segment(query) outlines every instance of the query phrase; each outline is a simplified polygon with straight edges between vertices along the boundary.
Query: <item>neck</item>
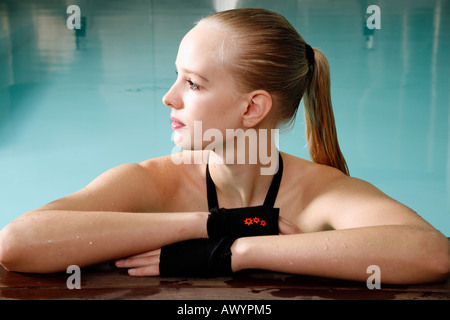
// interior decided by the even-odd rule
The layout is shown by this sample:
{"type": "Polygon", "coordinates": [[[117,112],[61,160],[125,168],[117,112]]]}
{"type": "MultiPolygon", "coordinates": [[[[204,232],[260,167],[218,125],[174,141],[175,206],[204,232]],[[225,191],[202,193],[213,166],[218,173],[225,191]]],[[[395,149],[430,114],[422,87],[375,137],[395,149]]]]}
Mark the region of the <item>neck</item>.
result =
{"type": "Polygon", "coordinates": [[[242,135],[236,137],[238,143],[226,144],[228,148],[216,149],[210,152],[208,162],[211,176],[215,184],[220,207],[239,207],[261,205],[263,201],[274,175],[277,171],[279,158],[277,146],[278,142],[278,131],[272,131],[270,135],[268,133],[266,137],[258,137],[257,142],[252,144],[252,137],[245,133],[243,135],[248,137],[249,143],[242,145],[239,144],[239,139],[242,139],[242,135]]]}

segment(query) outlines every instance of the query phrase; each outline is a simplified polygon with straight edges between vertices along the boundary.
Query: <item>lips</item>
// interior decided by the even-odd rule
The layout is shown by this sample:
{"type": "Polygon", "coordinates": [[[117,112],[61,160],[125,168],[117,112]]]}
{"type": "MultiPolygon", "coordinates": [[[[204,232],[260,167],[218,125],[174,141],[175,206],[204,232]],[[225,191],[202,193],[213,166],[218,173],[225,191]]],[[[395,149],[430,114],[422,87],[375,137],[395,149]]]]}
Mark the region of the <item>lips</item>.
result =
{"type": "Polygon", "coordinates": [[[185,127],[185,124],[180,121],[176,118],[172,116],[169,118],[172,120],[172,124],[171,126],[173,130],[181,129],[181,128],[185,127]]]}

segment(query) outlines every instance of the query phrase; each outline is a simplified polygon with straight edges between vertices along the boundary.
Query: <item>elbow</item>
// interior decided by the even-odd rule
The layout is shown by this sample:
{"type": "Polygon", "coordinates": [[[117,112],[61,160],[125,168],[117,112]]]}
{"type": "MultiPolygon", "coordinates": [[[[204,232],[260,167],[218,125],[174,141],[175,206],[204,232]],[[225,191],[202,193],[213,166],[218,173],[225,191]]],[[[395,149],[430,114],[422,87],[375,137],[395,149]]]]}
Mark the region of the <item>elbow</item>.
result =
{"type": "Polygon", "coordinates": [[[429,281],[425,282],[441,282],[446,281],[450,275],[450,241],[446,237],[441,234],[437,232],[435,235],[434,241],[429,241],[434,244],[432,245],[433,249],[429,248],[427,256],[423,261],[425,263],[429,281]]]}
{"type": "Polygon", "coordinates": [[[4,227],[0,232],[0,263],[6,270],[11,271],[17,271],[16,268],[17,260],[19,259],[18,248],[14,244],[16,243],[14,233],[9,224],[8,226],[4,227]]]}
{"type": "Polygon", "coordinates": [[[439,275],[439,280],[444,281],[446,281],[450,275],[450,241],[446,237],[442,237],[442,250],[438,256],[436,260],[437,272],[438,277],[439,275]]]}
{"type": "Polygon", "coordinates": [[[408,259],[402,258],[396,262],[397,267],[395,272],[390,273],[386,273],[383,282],[390,284],[419,284],[443,282],[447,282],[450,275],[450,241],[437,230],[422,232],[419,234],[415,235],[415,245],[409,248],[408,259]]]}
{"type": "Polygon", "coordinates": [[[38,252],[27,240],[21,227],[13,222],[0,230],[0,263],[7,271],[28,272],[35,272],[32,260],[38,252]]]}

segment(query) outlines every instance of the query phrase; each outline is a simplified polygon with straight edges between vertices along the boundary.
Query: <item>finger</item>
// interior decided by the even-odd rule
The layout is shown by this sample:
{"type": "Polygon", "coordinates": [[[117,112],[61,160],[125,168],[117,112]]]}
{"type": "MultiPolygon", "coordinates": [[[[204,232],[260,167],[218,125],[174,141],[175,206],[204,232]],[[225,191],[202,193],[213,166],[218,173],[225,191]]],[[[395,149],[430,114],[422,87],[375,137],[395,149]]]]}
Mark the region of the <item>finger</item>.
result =
{"type": "Polygon", "coordinates": [[[160,275],[159,268],[159,264],[157,265],[155,265],[137,268],[130,269],[128,270],[128,274],[131,276],[158,276],[160,275]]]}
{"type": "Polygon", "coordinates": [[[155,255],[153,256],[144,257],[138,258],[129,258],[116,261],[115,265],[119,268],[136,268],[154,265],[159,265],[159,261],[160,257],[159,255],[155,255]]]}

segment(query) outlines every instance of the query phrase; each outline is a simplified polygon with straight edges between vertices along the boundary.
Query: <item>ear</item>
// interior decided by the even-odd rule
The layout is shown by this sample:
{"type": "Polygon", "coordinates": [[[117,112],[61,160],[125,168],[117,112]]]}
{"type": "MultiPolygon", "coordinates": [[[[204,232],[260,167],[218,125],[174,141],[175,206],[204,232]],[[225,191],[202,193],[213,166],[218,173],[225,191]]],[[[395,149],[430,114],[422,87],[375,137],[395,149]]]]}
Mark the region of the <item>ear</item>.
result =
{"type": "Polygon", "coordinates": [[[257,90],[248,95],[248,102],[247,107],[243,115],[243,125],[248,128],[252,128],[259,124],[263,120],[264,120],[267,115],[270,111],[272,107],[272,99],[270,95],[267,91],[263,90],[257,90]]]}

